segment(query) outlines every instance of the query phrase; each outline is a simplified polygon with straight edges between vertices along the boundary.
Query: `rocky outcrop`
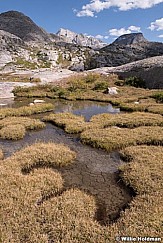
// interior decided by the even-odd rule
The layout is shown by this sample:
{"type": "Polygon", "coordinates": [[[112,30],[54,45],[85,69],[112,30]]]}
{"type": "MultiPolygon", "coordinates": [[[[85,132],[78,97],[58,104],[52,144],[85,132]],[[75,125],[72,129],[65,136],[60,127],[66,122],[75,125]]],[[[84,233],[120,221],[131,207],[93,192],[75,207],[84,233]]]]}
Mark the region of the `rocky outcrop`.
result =
{"type": "Polygon", "coordinates": [[[150,42],[146,41],[142,34],[138,33],[140,34],[132,34],[124,35],[111,44],[99,50],[100,51],[93,56],[92,56],[87,64],[86,69],[88,69],[108,66],[109,67],[113,66],[117,66],[136,61],[155,56],[159,56],[163,55],[163,43],[155,42],[150,42]],[[128,39],[123,39],[126,37],[128,39]]]}
{"type": "Polygon", "coordinates": [[[24,45],[23,40],[16,36],[8,32],[1,30],[0,31],[0,67],[2,67],[6,64],[12,62],[14,55],[19,52],[20,54],[22,50],[21,46],[22,48],[24,45]]]}
{"type": "Polygon", "coordinates": [[[138,44],[139,43],[148,42],[144,37],[142,33],[133,33],[129,34],[126,34],[122,35],[116,39],[113,43],[113,44],[124,45],[138,44]]]}
{"type": "Polygon", "coordinates": [[[89,36],[82,34],[78,34],[69,30],[61,28],[56,34],[56,36],[60,38],[61,40],[65,42],[70,43],[77,45],[84,46],[88,46],[94,49],[98,49],[103,47],[107,45],[108,44],[104,43],[100,40],[91,36],[89,36]]]}
{"type": "Polygon", "coordinates": [[[36,25],[30,18],[26,16],[22,13],[15,11],[10,11],[0,14],[0,29],[8,32],[19,37],[20,38],[24,41],[28,42],[31,41],[43,42],[50,41],[50,34],[49,34],[44,30],[36,25]]]}
{"type": "Polygon", "coordinates": [[[116,67],[108,67],[96,69],[95,71],[101,73],[105,74],[112,73],[118,74],[120,77],[125,78],[135,76],[144,80],[146,84],[146,87],[151,89],[154,88],[163,89],[163,56],[155,56],[157,57],[153,57],[138,61],[123,65],[116,67]]]}

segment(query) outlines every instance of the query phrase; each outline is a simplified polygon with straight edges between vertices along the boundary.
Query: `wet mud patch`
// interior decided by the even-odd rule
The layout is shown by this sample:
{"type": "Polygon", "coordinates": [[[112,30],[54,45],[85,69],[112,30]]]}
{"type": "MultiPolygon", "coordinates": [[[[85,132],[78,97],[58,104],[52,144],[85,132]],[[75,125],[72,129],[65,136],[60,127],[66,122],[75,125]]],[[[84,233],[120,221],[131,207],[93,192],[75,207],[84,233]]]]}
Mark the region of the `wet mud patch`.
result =
{"type": "Polygon", "coordinates": [[[96,218],[102,225],[106,225],[114,221],[117,217],[122,209],[124,209],[128,203],[132,200],[132,195],[130,190],[124,186],[119,178],[118,172],[118,168],[122,163],[118,152],[108,153],[104,151],[93,148],[82,144],[77,136],[68,135],[61,129],[50,124],[47,124],[46,129],[39,131],[33,131],[27,134],[23,140],[13,142],[9,141],[4,141],[0,140],[0,147],[3,149],[5,157],[11,156],[15,152],[21,149],[26,146],[34,143],[40,141],[45,142],[49,142],[62,143],[69,146],[73,150],[77,153],[77,157],[74,163],[63,168],[58,169],[62,176],[64,181],[64,190],[71,188],[78,188],[92,195],[96,198],[97,207],[96,218]]]}

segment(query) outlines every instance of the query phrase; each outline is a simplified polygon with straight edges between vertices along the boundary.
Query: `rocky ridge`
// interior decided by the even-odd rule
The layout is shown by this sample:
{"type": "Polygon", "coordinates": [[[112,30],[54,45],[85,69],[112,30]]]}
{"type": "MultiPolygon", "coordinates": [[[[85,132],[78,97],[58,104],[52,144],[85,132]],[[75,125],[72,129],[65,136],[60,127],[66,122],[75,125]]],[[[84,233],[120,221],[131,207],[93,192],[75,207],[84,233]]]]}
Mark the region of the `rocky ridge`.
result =
{"type": "Polygon", "coordinates": [[[126,34],[122,35],[115,40],[112,44],[124,45],[128,45],[142,43],[144,42],[145,43],[149,41],[145,39],[142,33],[132,33],[130,34],[126,34]]]}
{"type": "Polygon", "coordinates": [[[87,58],[95,53],[94,49],[90,47],[77,45],[77,44],[65,42],[65,38],[56,34],[52,34],[48,33],[44,30],[36,25],[30,18],[19,12],[15,11],[8,11],[8,12],[0,14],[0,39],[1,43],[0,56],[0,68],[5,70],[22,69],[52,68],[57,66],[65,68],[66,67],[72,69],[70,70],[83,71],[85,64],[87,58]]]}
{"type": "Polygon", "coordinates": [[[107,45],[107,44],[98,39],[95,38],[91,36],[89,36],[82,34],[78,34],[67,29],[65,29],[61,28],[56,34],[59,38],[61,38],[64,42],[73,44],[82,46],[86,46],[90,47],[94,49],[99,49],[107,45]]]}
{"type": "Polygon", "coordinates": [[[113,73],[117,74],[122,78],[126,78],[130,77],[135,76],[144,80],[146,84],[146,88],[147,87],[151,89],[154,88],[159,89],[163,89],[163,56],[156,56],[154,57],[148,58],[134,62],[119,66],[115,67],[104,67],[95,69],[94,71],[99,73],[106,74],[113,73]]]}
{"type": "Polygon", "coordinates": [[[95,55],[91,56],[87,63],[86,69],[88,69],[102,67],[108,66],[109,67],[113,66],[117,66],[136,61],[144,59],[155,56],[159,56],[163,55],[163,43],[159,42],[150,42],[146,40],[142,34],[143,33],[134,33],[130,34],[121,36],[111,44],[107,46],[100,49],[95,55]]]}
{"type": "Polygon", "coordinates": [[[87,35],[77,34],[68,30],[62,29],[56,34],[51,34],[39,27],[28,17],[21,13],[16,11],[11,11],[0,14],[0,68],[2,71],[27,70],[31,69],[54,68],[56,67],[69,69],[73,71],[80,71],[89,70],[95,68],[106,67],[117,67],[117,70],[114,68],[114,72],[118,72],[124,74],[129,75],[136,75],[146,78],[147,76],[151,83],[150,87],[163,87],[158,83],[162,83],[161,74],[162,76],[162,68],[160,61],[163,54],[163,43],[154,42],[150,42],[145,39],[142,33],[134,33],[121,36],[110,45],[106,45],[100,41],[91,37],[85,36],[87,35]],[[152,73],[157,74],[157,80],[154,86],[152,82],[152,78],[156,80],[152,73]],[[126,66],[120,66],[129,63],[134,63],[134,67],[130,64],[126,66]],[[156,59],[150,59],[150,57],[156,57],[157,62],[152,62],[156,59]],[[103,47],[99,49],[100,46],[104,46],[103,47]],[[144,61],[137,62],[137,61],[142,60],[144,61]],[[158,62],[160,63],[158,67],[158,62]],[[145,68],[145,63],[147,63],[145,68]]]}
{"type": "Polygon", "coordinates": [[[0,16],[0,29],[15,35],[20,38],[24,41],[29,42],[35,41],[39,42],[43,42],[50,41],[50,34],[49,34],[44,30],[36,25],[31,19],[23,14],[23,13],[15,11],[7,11],[9,12],[1,13],[0,16]]]}

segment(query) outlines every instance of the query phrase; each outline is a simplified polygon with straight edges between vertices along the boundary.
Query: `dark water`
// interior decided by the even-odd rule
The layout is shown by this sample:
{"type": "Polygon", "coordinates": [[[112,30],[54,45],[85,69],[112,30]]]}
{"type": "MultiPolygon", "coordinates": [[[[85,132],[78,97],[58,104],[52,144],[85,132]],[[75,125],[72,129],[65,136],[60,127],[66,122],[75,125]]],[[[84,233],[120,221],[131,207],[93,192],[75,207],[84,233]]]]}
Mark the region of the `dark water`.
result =
{"type": "MultiPolygon", "coordinates": [[[[107,103],[90,101],[69,101],[56,99],[46,99],[48,98],[44,99],[47,103],[53,103],[54,105],[54,112],[70,112],[77,115],[80,115],[84,116],[86,121],[89,121],[92,116],[98,114],[107,113],[116,114],[120,112],[120,109],[118,108],[113,107],[111,104],[107,103]]],[[[24,105],[28,105],[34,101],[34,99],[15,99],[15,101],[14,102],[9,104],[8,107],[13,107],[17,108],[24,105]]]]}

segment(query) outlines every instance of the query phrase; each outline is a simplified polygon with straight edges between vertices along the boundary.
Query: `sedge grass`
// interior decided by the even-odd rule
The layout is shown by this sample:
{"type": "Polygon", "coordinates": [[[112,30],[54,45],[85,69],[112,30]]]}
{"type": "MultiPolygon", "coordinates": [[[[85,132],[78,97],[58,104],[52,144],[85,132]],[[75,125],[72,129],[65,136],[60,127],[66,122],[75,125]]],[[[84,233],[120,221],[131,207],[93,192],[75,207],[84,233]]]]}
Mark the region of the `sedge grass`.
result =
{"type": "Polygon", "coordinates": [[[124,128],[112,127],[104,129],[89,129],[81,133],[81,139],[83,143],[88,144],[94,147],[104,149],[110,152],[111,151],[116,150],[132,145],[148,144],[155,145],[162,145],[163,143],[163,129],[160,127],[154,126],[156,127],[146,127],[140,126],[142,127],[134,128],[135,129],[124,128]]]}
{"type": "Polygon", "coordinates": [[[145,146],[134,146],[126,148],[121,152],[123,157],[127,161],[129,162],[120,167],[121,172],[123,172],[122,175],[124,181],[131,186],[136,190],[138,194],[149,193],[154,192],[158,192],[162,190],[163,165],[163,154],[162,147],[158,146],[147,146],[143,145],[145,146]]]}
{"type": "Polygon", "coordinates": [[[7,117],[1,120],[0,121],[0,128],[2,128],[6,126],[13,125],[22,125],[28,130],[30,130],[41,129],[45,127],[45,124],[42,122],[40,120],[26,117],[7,117]]]}
{"type": "Polygon", "coordinates": [[[69,164],[71,159],[74,159],[75,155],[70,149],[64,146],[51,143],[47,144],[39,143],[32,146],[26,148],[16,153],[12,156],[3,161],[5,162],[0,164],[1,174],[0,191],[1,209],[0,207],[1,242],[33,242],[39,243],[40,242],[48,242],[48,237],[46,231],[43,231],[39,220],[41,220],[40,215],[38,212],[40,202],[59,192],[63,186],[63,180],[60,173],[49,168],[49,164],[54,164],[57,166],[63,166],[69,164]],[[33,169],[30,174],[24,175],[22,173],[23,168],[25,168],[27,160],[29,160],[28,166],[34,167],[36,161],[40,161],[40,166],[44,165],[44,168],[33,169]]]}
{"type": "MultiPolygon", "coordinates": [[[[35,144],[36,153],[31,152],[32,145],[26,148],[0,163],[1,174],[0,177],[0,193],[1,207],[0,209],[1,241],[5,243],[11,242],[18,243],[26,242],[33,243],[46,243],[54,241],[58,243],[92,243],[96,242],[105,243],[110,243],[115,242],[115,236],[143,236],[162,237],[162,225],[163,210],[162,203],[162,164],[163,152],[161,147],[151,146],[135,146],[128,148],[121,152],[124,159],[131,161],[120,168],[122,179],[136,190],[138,195],[134,198],[127,209],[121,213],[120,217],[114,224],[107,226],[101,226],[95,219],[96,208],[97,210],[95,199],[91,196],[77,189],[69,189],[61,193],[63,182],[61,175],[55,170],[48,168],[49,158],[54,157],[54,151],[47,149],[46,144],[35,144]],[[22,169],[25,165],[24,160],[29,159],[35,163],[35,157],[37,162],[39,160],[36,158],[47,162],[45,168],[32,169],[28,175],[22,175],[22,169]],[[44,154],[38,155],[45,145],[44,153],[49,152],[45,157],[44,154]],[[33,155],[28,158],[30,151],[33,155]],[[56,196],[49,199],[52,194],[56,196]],[[59,192],[58,196],[55,194],[59,192]]],[[[69,154],[65,154],[65,159],[69,154]]]]}
{"type": "Polygon", "coordinates": [[[0,159],[1,161],[4,157],[3,151],[4,150],[0,149],[0,159]]]}
{"type": "Polygon", "coordinates": [[[30,106],[25,106],[18,108],[5,108],[0,110],[0,117],[1,119],[6,117],[19,116],[29,116],[33,114],[43,113],[48,111],[52,111],[54,107],[52,104],[36,104],[38,105],[30,106]]]}
{"type": "Polygon", "coordinates": [[[155,113],[163,115],[163,104],[156,104],[148,107],[148,111],[152,113],[155,113]]]}
{"type": "Polygon", "coordinates": [[[17,140],[21,139],[25,136],[26,130],[24,126],[23,125],[19,125],[18,124],[14,125],[8,125],[4,127],[0,130],[0,138],[2,139],[13,140],[17,140]]]}
{"type": "Polygon", "coordinates": [[[76,157],[75,152],[71,151],[67,146],[61,144],[57,144],[51,143],[50,142],[46,144],[42,143],[37,143],[31,146],[29,146],[19,152],[16,152],[13,157],[14,160],[21,165],[23,170],[28,172],[31,168],[36,167],[45,167],[43,166],[50,167],[56,167],[56,166],[60,167],[65,166],[72,163],[72,162],[75,158],[76,157]],[[23,156],[23,161],[22,159],[23,156]]]}
{"type": "Polygon", "coordinates": [[[43,121],[48,121],[53,123],[58,126],[64,128],[64,130],[68,133],[78,133],[83,131],[85,127],[86,123],[83,116],[78,116],[71,113],[58,113],[54,114],[50,114],[49,116],[44,117],[43,121]]]}
{"type": "Polygon", "coordinates": [[[45,124],[37,119],[33,119],[26,117],[7,117],[1,120],[0,121],[0,138],[5,139],[13,140],[17,140],[21,139],[25,136],[26,130],[30,130],[43,129],[45,126],[45,124]]]}
{"type": "Polygon", "coordinates": [[[132,128],[140,126],[163,126],[163,118],[162,116],[158,114],[154,114],[142,112],[134,112],[132,113],[125,113],[113,115],[114,114],[101,114],[93,116],[90,120],[90,124],[88,126],[92,128],[97,127],[105,128],[110,126],[114,126],[123,127],[132,128]]]}

